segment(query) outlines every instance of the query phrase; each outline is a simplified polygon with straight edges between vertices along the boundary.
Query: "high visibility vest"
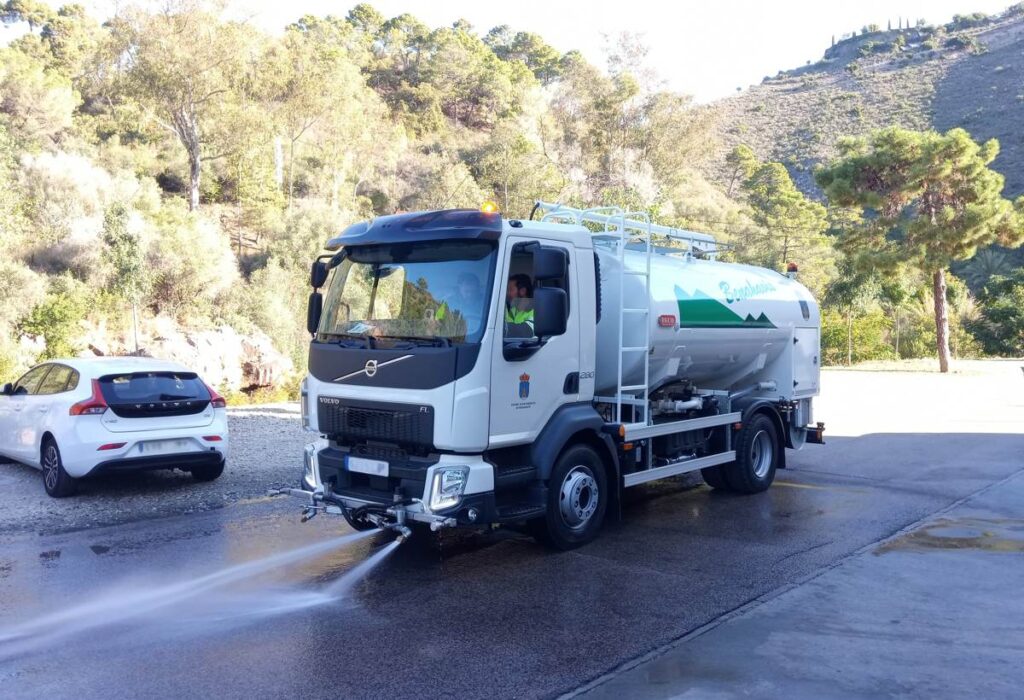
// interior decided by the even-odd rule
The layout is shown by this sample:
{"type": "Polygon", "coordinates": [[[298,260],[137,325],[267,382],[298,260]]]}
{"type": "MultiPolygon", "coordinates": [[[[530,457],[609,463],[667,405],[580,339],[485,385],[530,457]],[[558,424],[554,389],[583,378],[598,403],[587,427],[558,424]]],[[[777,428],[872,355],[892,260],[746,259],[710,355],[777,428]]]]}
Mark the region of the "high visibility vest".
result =
{"type": "Polygon", "coordinates": [[[505,310],[505,317],[504,319],[506,323],[521,324],[528,324],[532,329],[534,320],[534,313],[532,309],[523,310],[510,306],[506,305],[505,310]]]}

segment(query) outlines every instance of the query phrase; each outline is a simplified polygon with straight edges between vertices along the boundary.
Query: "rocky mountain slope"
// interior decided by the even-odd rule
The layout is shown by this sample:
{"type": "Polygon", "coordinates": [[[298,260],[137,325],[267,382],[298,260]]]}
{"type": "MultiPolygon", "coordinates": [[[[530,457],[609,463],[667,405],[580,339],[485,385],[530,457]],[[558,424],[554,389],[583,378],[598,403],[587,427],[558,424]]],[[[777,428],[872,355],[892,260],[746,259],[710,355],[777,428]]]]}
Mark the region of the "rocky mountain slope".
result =
{"type": "Polygon", "coordinates": [[[1003,149],[993,166],[1006,176],[1006,195],[1015,197],[1024,193],[1024,136],[1019,128],[1024,118],[1024,10],[1017,6],[998,16],[961,16],[945,26],[869,31],[841,40],[828,49],[819,62],[766,79],[759,85],[719,103],[719,139],[710,175],[727,187],[730,178],[724,156],[738,144],[746,143],[763,159],[783,161],[802,190],[817,194],[813,179],[814,166],[835,156],[837,141],[844,136],[863,134],[882,126],[897,125],[916,129],[965,127],[977,140],[998,139],[1003,149]]]}

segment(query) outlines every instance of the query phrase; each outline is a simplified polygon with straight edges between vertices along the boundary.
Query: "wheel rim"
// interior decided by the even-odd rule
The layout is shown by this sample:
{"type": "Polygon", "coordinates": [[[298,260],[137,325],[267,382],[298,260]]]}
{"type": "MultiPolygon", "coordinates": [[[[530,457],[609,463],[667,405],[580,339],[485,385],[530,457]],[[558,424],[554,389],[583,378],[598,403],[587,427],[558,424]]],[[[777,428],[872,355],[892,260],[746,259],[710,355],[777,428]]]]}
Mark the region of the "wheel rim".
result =
{"type": "Polygon", "coordinates": [[[43,464],[44,478],[45,484],[48,489],[53,490],[57,487],[59,476],[59,457],[55,446],[49,444],[44,453],[43,464]]]}
{"type": "Polygon", "coordinates": [[[755,476],[759,479],[763,479],[769,472],[773,459],[773,447],[771,439],[767,431],[761,430],[756,433],[751,443],[750,456],[750,462],[753,468],[755,476]]]}
{"type": "Polygon", "coordinates": [[[597,483],[590,468],[582,465],[578,465],[571,469],[564,478],[560,488],[560,514],[564,524],[572,530],[582,530],[587,526],[597,509],[600,495],[597,483]]]}

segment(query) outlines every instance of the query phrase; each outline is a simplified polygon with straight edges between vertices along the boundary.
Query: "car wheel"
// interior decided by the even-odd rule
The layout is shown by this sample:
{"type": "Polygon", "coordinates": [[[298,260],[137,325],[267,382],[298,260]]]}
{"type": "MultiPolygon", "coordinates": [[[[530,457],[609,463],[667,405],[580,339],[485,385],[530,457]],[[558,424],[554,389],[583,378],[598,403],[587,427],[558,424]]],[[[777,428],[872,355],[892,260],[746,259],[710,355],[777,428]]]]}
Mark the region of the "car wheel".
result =
{"type": "Polygon", "coordinates": [[[555,549],[566,550],[575,548],[592,541],[600,531],[609,499],[605,466],[599,454],[588,445],[576,445],[568,449],[558,458],[548,482],[548,502],[545,516],[536,524],[538,539],[555,549]]]}
{"type": "Polygon", "coordinates": [[[775,425],[771,418],[762,413],[758,413],[745,422],[736,440],[736,461],[721,467],[729,487],[734,491],[750,494],[762,492],[769,488],[774,479],[779,459],[780,445],[775,425]]]}
{"type": "Polygon", "coordinates": [[[78,482],[65,471],[59,449],[56,443],[52,438],[48,438],[42,445],[41,462],[44,487],[48,495],[55,498],[63,498],[74,494],[78,482]]]}
{"type": "Polygon", "coordinates": [[[218,465],[193,467],[189,470],[196,481],[201,482],[207,482],[215,480],[221,476],[225,467],[225,461],[221,461],[218,465]]]}

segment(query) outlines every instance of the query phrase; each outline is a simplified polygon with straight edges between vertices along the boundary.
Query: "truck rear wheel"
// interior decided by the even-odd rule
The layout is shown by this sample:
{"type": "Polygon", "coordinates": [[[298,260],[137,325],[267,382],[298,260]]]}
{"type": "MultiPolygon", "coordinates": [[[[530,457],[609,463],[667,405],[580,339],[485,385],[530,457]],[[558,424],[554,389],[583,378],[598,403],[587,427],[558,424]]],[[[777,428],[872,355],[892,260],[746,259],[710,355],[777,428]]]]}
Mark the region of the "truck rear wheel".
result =
{"type": "Polygon", "coordinates": [[[548,501],[545,515],[538,523],[537,534],[539,539],[555,549],[569,550],[590,542],[596,537],[602,525],[609,498],[607,479],[604,462],[599,454],[588,445],[575,445],[564,451],[555,464],[548,482],[548,501]]]}
{"type": "Polygon", "coordinates": [[[780,442],[774,421],[768,416],[762,413],[757,413],[744,423],[736,439],[736,462],[720,466],[721,472],[732,491],[750,494],[765,491],[773,482],[779,459],[780,442]]]}

